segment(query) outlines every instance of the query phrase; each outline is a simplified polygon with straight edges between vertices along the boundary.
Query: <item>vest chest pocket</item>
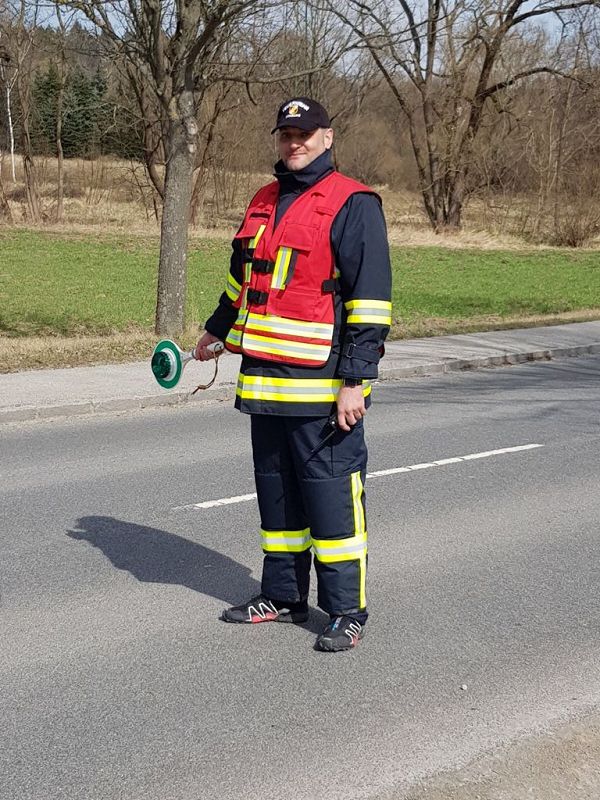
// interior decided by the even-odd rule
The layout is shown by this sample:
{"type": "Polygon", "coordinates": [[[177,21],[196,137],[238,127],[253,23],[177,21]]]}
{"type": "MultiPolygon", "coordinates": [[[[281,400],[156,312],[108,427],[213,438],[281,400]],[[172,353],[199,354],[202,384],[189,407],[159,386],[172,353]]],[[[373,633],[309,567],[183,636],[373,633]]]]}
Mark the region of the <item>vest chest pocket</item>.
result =
{"type": "Polygon", "coordinates": [[[244,278],[249,280],[249,266],[246,270],[246,266],[251,262],[254,251],[264,232],[267,226],[269,217],[266,213],[251,214],[244,222],[242,226],[233,239],[242,240],[244,249],[242,255],[245,268],[245,273],[244,278]]]}
{"type": "Polygon", "coordinates": [[[271,283],[271,289],[276,290],[286,289],[294,275],[297,259],[299,254],[306,256],[310,254],[314,246],[316,230],[313,226],[304,225],[296,223],[287,223],[282,232],[274,263],[274,268],[271,283]]]}

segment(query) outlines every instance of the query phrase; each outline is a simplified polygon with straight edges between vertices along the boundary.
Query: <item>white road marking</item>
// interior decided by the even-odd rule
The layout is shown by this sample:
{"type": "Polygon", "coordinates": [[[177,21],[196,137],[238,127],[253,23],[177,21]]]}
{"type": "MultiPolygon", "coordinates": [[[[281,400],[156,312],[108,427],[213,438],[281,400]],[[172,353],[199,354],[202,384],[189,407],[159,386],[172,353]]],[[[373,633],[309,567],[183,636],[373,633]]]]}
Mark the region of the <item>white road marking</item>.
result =
{"type": "MultiPolygon", "coordinates": [[[[543,447],[545,445],[534,443],[523,445],[498,449],[437,460],[433,462],[428,462],[367,473],[367,478],[375,478],[402,473],[412,472],[436,467],[505,454],[530,450],[543,447]]],[[[205,501],[199,503],[176,507],[172,510],[203,509],[245,502],[256,499],[256,493],[242,495],[205,501]]]]}
{"type": "Polygon", "coordinates": [[[255,499],[258,495],[255,493],[249,494],[202,502],[192,505],[191,507],[200,509],[245,502],[255,499]]]}
{"type": "Polygon", "coordinates": [[[530,444],[469,454],[459,457],[449,458],[443,459],[429,463],[423,463],[407,466],[372,472],[367,474],[367,478],[382,477],[398,473],[415,471],[440,466],[499,455],[529,450],[542,447],[542,444],[530,444]]]}

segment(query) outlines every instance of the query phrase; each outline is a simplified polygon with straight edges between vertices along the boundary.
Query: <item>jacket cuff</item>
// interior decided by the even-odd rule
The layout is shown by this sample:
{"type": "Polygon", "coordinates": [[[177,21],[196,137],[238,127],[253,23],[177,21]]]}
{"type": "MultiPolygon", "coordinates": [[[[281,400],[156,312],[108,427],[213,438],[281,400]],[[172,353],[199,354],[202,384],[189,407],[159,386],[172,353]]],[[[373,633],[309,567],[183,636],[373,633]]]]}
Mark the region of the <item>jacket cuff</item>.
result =
{"type": "Polygon", "coordinates": [[[337,377],[342,378],[351,378],[367,380],[376,379],[378,376],[378,363],[381,357],[383,348],[381,347],[358,345],[353,342],[347,342],[343,344],[337,371],[337,377]]]}
{"type": "Polygon", "coordinates": [[[343,356],[351,360],[356,359],[363,362],[377,365],[381,357],[381,353],[379,348],[375,349],[370,347],[356,345],[353,341],[344,345],[342,349],[342,356],[343,356]]]}

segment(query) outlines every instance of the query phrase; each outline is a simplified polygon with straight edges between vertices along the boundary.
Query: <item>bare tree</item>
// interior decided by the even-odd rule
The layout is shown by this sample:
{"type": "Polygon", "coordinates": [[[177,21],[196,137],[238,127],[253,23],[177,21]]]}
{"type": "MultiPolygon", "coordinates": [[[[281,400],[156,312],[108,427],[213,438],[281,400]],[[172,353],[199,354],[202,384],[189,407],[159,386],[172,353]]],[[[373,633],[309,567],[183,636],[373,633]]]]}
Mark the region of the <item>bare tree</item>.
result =
{"type": "Polygon", "coordinates": [[[13,77],[19,104],[20,147],[22,155],[29,218],[36,223],[41,219],[41,206],[31,138],[32,104],[32,85],[35,63],[35,40],[37,20],[39,8],[36,0],[15,0],[14,4],[7,5],[7,12],[0,21],[3,32],[3,38],[13,71],[13,77]]]}
{"type": "Polygon", "coordinates": [[[177,0],[64,0],[65,4],[79,10],[130,65],[138,80],[138,85],[144,84],[148,92],[146,99],[159,104],[166,128],[162,144],[166,164],[162,192],[163,205],[156,317],[156,333],[171,335],[180,332],[184,326],[188,223],[194,170],[197,165],[199,128],[198,113],[203,106],[209,88],[224,79],[249,84],[258,61],[248,67],[251,50],[248,43],[259,38],[282,21],[282,3],[275,0],[208,0],[193,2],[177,0]],[[225,57],[227,41],[235,42],[238,54],[237,64],[225,57]]]}
{"type": "MultiPolygon", "coordinates": [[[[3,164],[4,152],[0,147],[0,218],[9,222],[13,221],[9,204],[4,190],[3,179],[3,164]]],[[[0,47],[0,78],[2,82],[6,82],[6,68],[10,62],[10,57],[7,51],[0,47]]],[[[6,83],[7,95],[7,109],[10,109],[10,95],[8,83],[6,83]]],[[[13,175],[14,173],[14,145],[12,150],[13,166],[13,175]]],[[[12,138],[12,123],[10,125],[11,140],[12,138]]],[[[8,113],[10,123],[10,112],[8,113]]]]}
{"type": "Polygon", "coordinates": [[[12,88],[16,79],[16,73],[11,68],[11,59],[10,54],[7,48],[2,47],[0,50],[0,79],[4,85],[6,102],[6,110],[10,144],[12,178],[13,184],[16,183],[15,156],[15,145],[11,95],[12,88]]]}
{"type": "Polygon", "coordinates": [[[62,138],[63,134],[63,123],[65,95],[69,71],[67,55],[67,37],[71,19],[66,16],[60,5],[56,5],[56,16],[58,27],[58,42],[57,91],[55,115],[55,132],[57,163],[57,188],[56,205],[54,219],[58,222],[62,219],[64,203],[64,159],[62,138]]]}
{"type": "Polygon", "coordinates": [[[597,12],[600,7],[598,0],[574,0],[570,2],[553,2],[549,0],[426,0],[414,4],[404,0],[375,0],[370,4],[357,0],[348,0],[345,8],[330,0],[330,7],[354,33],[360,46],[368,50],[407,120],[425,211],[434,230],[459,227],[464,203],[468,195],[473,146],[480,132],[487,104],[517,83],[533,75],[550,74],[568,77],[559,48],[541,48],[530,44],[550,36],[544,26],[551,18],[558,26],[567,27],[571,14],[588,7],[597,12]],[[518,64],[504,55],[519,41],[523,44],[518,64]]]}

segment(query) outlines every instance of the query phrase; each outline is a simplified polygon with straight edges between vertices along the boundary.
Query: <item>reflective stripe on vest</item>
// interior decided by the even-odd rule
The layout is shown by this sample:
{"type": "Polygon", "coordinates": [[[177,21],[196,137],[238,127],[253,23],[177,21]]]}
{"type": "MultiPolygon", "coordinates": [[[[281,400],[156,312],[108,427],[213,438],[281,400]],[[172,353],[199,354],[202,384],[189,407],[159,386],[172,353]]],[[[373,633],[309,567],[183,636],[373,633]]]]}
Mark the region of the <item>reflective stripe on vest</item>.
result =
{"type": "Polygon", "coordinates": [[[279,248],[277,257],[275,263],[271,284],[271,289],[283,289],[287,284],[288,273],[293,253],[292,248],[286,247],[279,248]]]}
{"type": "MultiPolygon", "coordinates": [[[[241,352],[241,335],[247,314],[246,306],[247,306],[246,298],[247,288],[251,279],[251,273],[252,263],[247,261],[243,265],[243,286],[240,286],[230,272],[228,275],[228,281],[225,291],[228,297],[231,299],[235,306],[239,306],[239,311],[237,319],[226,338],[226,344],[229,349],[235,352],[241,352]]],[[[261,238],[266,228],[266,224],[261,224],[256,233],[248,242],[247,248],[251,249],[255,249],[261,238]]]]}
{"type": "Polygon", "coordinates": [[[333,331],[333,324],[306,322],[268,314],[262,315],[249,312],[245,322],[242,342],[244,353],[260,358],[264,353],[280,355],[286,362],[309,365],[326,361],[329,355],[333,331]]]}

